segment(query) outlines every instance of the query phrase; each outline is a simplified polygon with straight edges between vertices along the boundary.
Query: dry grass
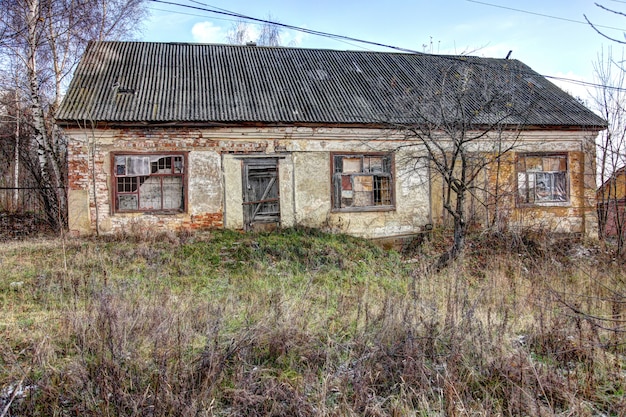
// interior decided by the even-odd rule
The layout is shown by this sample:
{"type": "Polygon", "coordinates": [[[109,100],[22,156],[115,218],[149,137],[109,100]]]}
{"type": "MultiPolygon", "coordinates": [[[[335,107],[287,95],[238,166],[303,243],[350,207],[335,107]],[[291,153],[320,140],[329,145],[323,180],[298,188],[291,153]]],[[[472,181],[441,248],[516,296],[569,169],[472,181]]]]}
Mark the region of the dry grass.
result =
{"type": "Polygon", "coordinates": [[[148,232],[102,239],[28,241],[0,246],[0,416],[92,415],[97,416],[518,416],[618,416],[626,414],[626,348],[624,344],[625,272],[620,264],[610,263],[596,246],[570,241],[553,242],[548,236],[473,236],[466,258],[440,274],[425,273],[438,252],[439,239],[423,244],[409,257],[383,251],[361,240],[306,230],[289,230],[270,235],[246,235],[225,231],[193,235],[155,235],[148,232]]]}

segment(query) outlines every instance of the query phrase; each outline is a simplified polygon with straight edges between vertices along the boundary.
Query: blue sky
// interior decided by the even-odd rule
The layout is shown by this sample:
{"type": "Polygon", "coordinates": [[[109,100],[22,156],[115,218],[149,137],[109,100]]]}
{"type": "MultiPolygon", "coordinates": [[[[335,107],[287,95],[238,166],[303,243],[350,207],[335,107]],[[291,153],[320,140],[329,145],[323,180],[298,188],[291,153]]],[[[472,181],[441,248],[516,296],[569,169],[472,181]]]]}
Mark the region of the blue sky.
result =
{"type": "MultiPolygon", "coordinates": [[[[367,40],[423,52],[450,54],[469,53],[473,55],[504,58],[511,49],[511,58],[519,59],[541,74],[593,82],[593,63],[602,48],[613,47],[614,54],[621,51],[621,46],[602,37],[584,22],[584,14],[597,24],[612,27],[601,29],[609,35],[623,40],[626,29],[626,18],[602,10],[595,5],[593,0],[459,0],[388,0],[384,2],[347,0],[288,1],[284,0],[228,0],[166,0],[171,2],[202,8],[219,8],[259,18],[267,18],[270,14],[273,19],[285,24],[367,40]]],[[[150,19],[145,23],[141,41],[226,43],[226,34],[237,19],[194,9],[149,1],[150,19]]],[[[383,48],[352,42],[344,42],[294,31],[283,31],[282,36],[284,44],[306,48],[323,48],[345,50],[387,50],[383,48]]],[[[552,80],[576,96],[587,97],[586,88],[579,85],[552,80]]],[[[619,11],[626,11],[626,0],[595,0],[600,4],[619,11]]]]}

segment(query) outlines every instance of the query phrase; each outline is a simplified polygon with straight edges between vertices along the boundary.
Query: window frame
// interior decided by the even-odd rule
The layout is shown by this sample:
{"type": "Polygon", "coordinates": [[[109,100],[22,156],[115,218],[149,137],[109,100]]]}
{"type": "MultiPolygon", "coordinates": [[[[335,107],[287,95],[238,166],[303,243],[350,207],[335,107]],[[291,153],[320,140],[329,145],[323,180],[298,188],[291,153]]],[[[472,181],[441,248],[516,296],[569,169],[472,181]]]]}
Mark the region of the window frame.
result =
{"type": "MultiPolygon", "coordinates": [[[[392,211],[396,209],[396,203],[395,199],[396,195],[395,184],[395,161],[394,154],[389,152],[331,152],[330,157],[331,167],[330,174],[331,196],[331,212],[363,212],[392,211]],[[336,172],[336,158],[345,157],[353,159],[359,157],[361,158],[361,171],[347,174],[350,176],[351,186],[354,187],[352,178],[357,177],[372,177],[372,183],[374,188],[375,177],[388,178],[389,204],[377,204],[361,206],[351,206],[341,207],[341,196],[338,202],[337,187],[337,182],[341,182],[342,173],[336,172]],[[378,172],[363,172],[363,162],[364,158],[382,158],[382,171],[378,172]],[[384,171],[386,162],[389,166],[388,171],[384,171]]],[[[371,192],[375,198],[376,190],[373,188],[371,192]]]]}
{"type": "Polygon", "coordinates": [[[515,167],[516,201],[518,206],[522,207],[543,206],[569,206],[571,201],[570,178],[570,166],[568,152],[526,152],[516,154],[515,167]],[[564,173],[564,188],[565,200],[537,200],[536,193],[537,186],[530,188],[529,173],[535,173],[551,174],[554,182],[555,174],[564,173]],[[562,158],[565,164],[565,170],[553,170],[529,171],[525,159],[529,157],[552,158],[562,158]],[[526,197],[522,199],[520,183],[520,174],[524,174],[525,178],[527,193],[526,197]],[[530,202],[529,193],[531,189],[535,190],[534,200],[530,202]],[[524,159],[524,171],[520,170],[521,159],[524,159]]]}
{"type": "MultiPolygon", "coordinates": [[[[110,152],[111,167],[110,171],[111,177],[111,214],[143,213],[158,214],[173,214],[186,213],[188,206],[188,152],[178,152],[167,151],[163,152],[110,152]],[[137,183],[141,177],[176,178],[182,178],[182,208],[165,209],[141,208],[141,195],[140,191],[141,184],[137,184],[137,190],[127,192],[119,191],[118,183],[118,179],[123,178],[137,178],[137,183]],[[167,157],[171,158],[178,157],[182,157],[182,172],[178,173],[174,172],[176,168],[174,159],[170,160],[170,173],[157,172],[146,175],[136,174],[138,175],[118,174],[116,160],[117,157],[156,157],[158,156],[167,157]],[[137,209],[124,210],[119,208],[119,195],[137,195],[137,209]]],[[[161,204],[163,204],[163,191],[164,185],[161,179],[160,187],[161,193],[161,204]]],[[[152,161],[150,168],[152,172],[152,161]]],[[[160,169],[157,164],[157,169],[160,169]]]]}

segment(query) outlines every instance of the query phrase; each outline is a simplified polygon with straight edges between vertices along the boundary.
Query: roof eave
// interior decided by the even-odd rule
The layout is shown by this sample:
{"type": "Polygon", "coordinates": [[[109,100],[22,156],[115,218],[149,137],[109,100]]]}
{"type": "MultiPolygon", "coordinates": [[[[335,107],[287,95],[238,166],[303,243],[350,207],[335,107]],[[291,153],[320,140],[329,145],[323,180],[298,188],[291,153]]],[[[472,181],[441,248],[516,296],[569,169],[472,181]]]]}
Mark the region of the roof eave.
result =
{"type": "MultiPolygon", "coordinates": [[[[110,121],[86,121],[61,119],[55,122],[62,128],[92,128],[108,129],[123,128],[215,128],[238,127],[315,127],[356,128],[372,128],[387,129],[394,128],[401,129],[406,126],[415,126],[415,124],[406,123],[402,124],[396,124],[372,122],[331,122],[281,121],[110,121]]],[[[607,128],[607,125],[594,124],[566,125],[542,124],[525,125],[515,124],[502,124],[497,127],[504,130],[523,130],[528,131],[532,130],[587,131],[598,132],[607,128]]],[[[494,126],[484,125],[475,125],[473,130],[494,130],[494,126]]]]}

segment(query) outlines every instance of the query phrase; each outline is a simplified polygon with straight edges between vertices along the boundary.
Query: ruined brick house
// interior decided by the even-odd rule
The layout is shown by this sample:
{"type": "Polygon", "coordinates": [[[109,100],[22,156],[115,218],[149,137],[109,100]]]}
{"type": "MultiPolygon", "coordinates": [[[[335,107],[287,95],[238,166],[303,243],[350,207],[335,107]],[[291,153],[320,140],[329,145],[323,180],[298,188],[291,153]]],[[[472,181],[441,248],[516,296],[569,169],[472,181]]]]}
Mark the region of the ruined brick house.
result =
{"type": "MultiPolygon", "coordinates": [[[[69,227],[74,233],[112,232],[140,224],[166,229],[220,227],[245,230],[281,226],[321,227],[363,237],[380,238],[415,234],[446,220],[441,202],[444,187],[426,164],[417,165],[410,137],[391,127],[415,123],[409,110],[398,103],[420,102],[435,84],[431,83],[451,61],[462,62],[466,71],[479,70],[495,80],[505,73],[508,88],[530,105],[525,117],[500,130],[515,137],[518,145],[501,160],[502,172],[485,171],[486,189],[496,180],[511,191],[505,210],[507,221],[514,225],[545,225],[560,231],[593,234],[596,229],[594,157],[593,139],[606,122],[521,62],[513,60],[416,54],[214,45],[126,42],[98,42],[88,45],[56,117],[68,137],[69,181],[69,227]]],[[[479,217],[493,215],[486,210],[477,210],[479,217]]]]}

